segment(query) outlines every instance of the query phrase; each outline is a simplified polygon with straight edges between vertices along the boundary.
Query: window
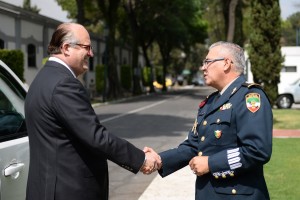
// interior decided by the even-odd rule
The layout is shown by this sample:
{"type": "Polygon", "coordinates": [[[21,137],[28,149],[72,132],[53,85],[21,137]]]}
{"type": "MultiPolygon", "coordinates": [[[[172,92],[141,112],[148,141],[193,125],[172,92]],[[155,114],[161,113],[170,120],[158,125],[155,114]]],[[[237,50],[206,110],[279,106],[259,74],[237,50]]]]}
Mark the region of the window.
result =
{"type": "Polygon", "coordinates": [[[283,66],[281,72],[297,72],[297,66],[283,66]]]}
{"type": "Polygon", "coordinates": [[[28,61],[28,67],[36,67],[36,49],[35,45],[31,44],[30,43],[27,47],[28,61]]]}
{"type": "Polygon", "coordinates": [[[0,49],[4,49],[4,40],[0,39],[0,49]]]}
{"type": "Polygon", "coordinates": [[[25,91],[13,77],[5,70],[1,66],[0,71],[0,142],[18,138],[22,137],[27,135],[26,128],[24,110],[24,101],[26,93],[25,91]]]}

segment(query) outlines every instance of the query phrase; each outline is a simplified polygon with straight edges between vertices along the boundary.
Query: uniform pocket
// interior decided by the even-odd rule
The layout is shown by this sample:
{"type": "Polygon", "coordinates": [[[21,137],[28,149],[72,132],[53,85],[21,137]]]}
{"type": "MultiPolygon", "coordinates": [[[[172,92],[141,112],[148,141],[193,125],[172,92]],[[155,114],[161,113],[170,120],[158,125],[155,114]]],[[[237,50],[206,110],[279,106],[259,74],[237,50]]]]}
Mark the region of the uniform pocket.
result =
{"type": "Polygon", "coordinates": [[[223,110],[219,111],[213,115],[210,119],[210,131],[209,135],[210,139],[210,144],[220,146],[228,145],[233,143],[236,142],[236,126],[234,122],[232,122],[232,109],[226,109],[228,110],[223,110]]]}

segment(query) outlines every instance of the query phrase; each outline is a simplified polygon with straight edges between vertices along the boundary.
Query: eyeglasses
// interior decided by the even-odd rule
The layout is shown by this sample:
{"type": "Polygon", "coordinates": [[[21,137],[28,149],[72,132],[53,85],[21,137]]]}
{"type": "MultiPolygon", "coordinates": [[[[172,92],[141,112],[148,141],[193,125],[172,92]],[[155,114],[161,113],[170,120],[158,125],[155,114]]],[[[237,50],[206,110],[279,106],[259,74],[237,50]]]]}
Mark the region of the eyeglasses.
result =
{"type": "Polygon", "coordinates": [[[202,65],[204,67],[206,67],[210,64],[214,62],[219,61],[225,60],[225,58],[218,58],[216,59],[207,59],[203,60],[202,65]]]}
{"type": "Polygon", "coordinates": [[[94,49],[92,47],[91,45],[86,45],[78,43],[71,43],[69,44],[80,46],[80,47],[86,49],[88,52],[94,49]]]}

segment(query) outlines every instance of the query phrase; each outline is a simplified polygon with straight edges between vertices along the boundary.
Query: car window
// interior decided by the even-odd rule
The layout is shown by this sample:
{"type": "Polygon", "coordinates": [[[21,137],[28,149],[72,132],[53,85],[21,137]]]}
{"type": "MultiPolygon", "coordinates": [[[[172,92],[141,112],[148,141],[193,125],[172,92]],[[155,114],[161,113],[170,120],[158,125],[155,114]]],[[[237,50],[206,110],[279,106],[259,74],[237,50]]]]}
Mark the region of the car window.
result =
{"type": "Polygon", "coordinates": [[[21,137],[26,136],[26,130],[24,110],[24,100],[26,95],[26,91],[19,84],[7,71],[0,67],[0,142],[21,137]]]}

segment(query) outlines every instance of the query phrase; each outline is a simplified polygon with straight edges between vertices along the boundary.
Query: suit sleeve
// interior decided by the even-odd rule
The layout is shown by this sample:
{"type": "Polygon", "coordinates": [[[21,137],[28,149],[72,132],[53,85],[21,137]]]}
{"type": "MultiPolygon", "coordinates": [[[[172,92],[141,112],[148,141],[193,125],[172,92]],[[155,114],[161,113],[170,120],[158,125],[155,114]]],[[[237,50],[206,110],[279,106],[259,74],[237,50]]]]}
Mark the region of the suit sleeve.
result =
{"type": "Polygon", "coordinates": [[[70,138],[86,148],[95,155],[107,158],[126,169],[134,173],[137,173],[143,164],[145,157],[144,152],[125,140],[117,137],[109,133],[103,125],[101,125],[91,105],[86,91],[82,85],[77,79],[71,78],[66,78],[58,84],[52,95],[52,101],[53,109],[58,118],[66,129],[66,132],[70,138]]]}
{"type": "Polygon", "coordinates": [[[272,149],[272,137],[273,115],[271,106],[265,94],[262,90],[256,88],[252,88],[245,94],[245,98],[241,97],[241,101],[237,105],[234,112],[236,122],[231,122],[236,124],[237,138],[237,147],[224,150],[210,156],[209,159],[209,165],[211,173],[216,176],[232,174],[237,175],[255,167],[261,166],[270,160],[272,149]],[[248,109],[246,105],[246,95],[250,93],[260,95],[260,102],[259,109],[254,112],[248,109]]]}

